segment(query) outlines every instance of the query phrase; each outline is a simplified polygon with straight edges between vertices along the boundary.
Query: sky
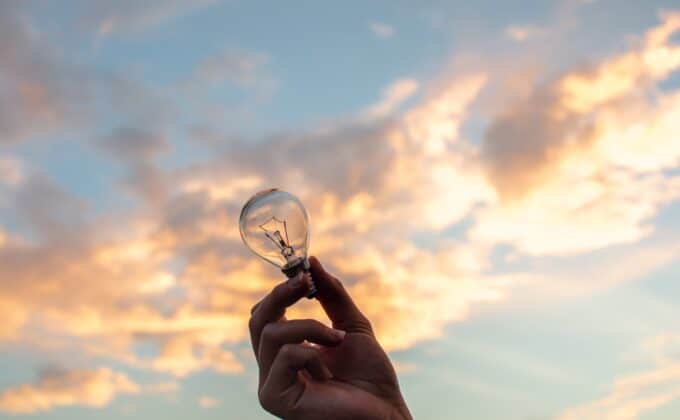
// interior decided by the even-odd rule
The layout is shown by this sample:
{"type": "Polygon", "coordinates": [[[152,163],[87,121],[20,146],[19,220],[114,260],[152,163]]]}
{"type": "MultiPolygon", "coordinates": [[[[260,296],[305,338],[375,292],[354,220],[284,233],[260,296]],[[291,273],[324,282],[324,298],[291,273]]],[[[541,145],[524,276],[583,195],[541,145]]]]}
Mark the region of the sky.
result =
{"type": "MultiPolygon", "coordinates": [[[[256,191],[276,186],[296,194],[312,217],[311,251],[346,284],[396,365],[404,396],[416,419],[621,420],[671,420],[680,413],[680,112],[680,4],[676,1],[589,0],[272,2],[228,0],[66,1],[0,0],[0,338],[0,418],[63,419],[267,419],[256,398],[256,368],[246,336],[250,307],[281,280],[281,273],[250,254],[239,238],[237,220],[242,204],[256,191]]],[[[305,300],[291,309],[291,317],[325,318],[315,303],[305,300]]]]}

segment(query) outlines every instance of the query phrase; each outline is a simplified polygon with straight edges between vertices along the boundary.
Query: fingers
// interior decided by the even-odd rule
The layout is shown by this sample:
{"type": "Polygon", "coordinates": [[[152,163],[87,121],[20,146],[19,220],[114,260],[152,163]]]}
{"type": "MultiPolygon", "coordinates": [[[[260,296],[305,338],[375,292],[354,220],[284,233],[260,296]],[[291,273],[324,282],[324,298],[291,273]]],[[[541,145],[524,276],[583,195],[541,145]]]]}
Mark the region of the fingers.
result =
{"type": "Polygon", "coordinates": [[[334,327],[349,332],[365,332],[372,333],[369,321],[359,310],[348,293],[339,280],[326,271],[316,257],[310,257],[310,272],[317,288],[317,298],[332,322],[334,327]]]}
{"type": "Polygon", "coordinates": [[[297,275],[278,285],[266,296],[257,304],[253,307],[249,324],[252,345],[256,356],[258,355],[260,337],[263,329],[268,323],[278,321],[285,313],[286,308],[305,296],[306,296],[311,285],[311,276],[302,272],[297,275]]]}
{"type": "Polygon", "coordinates": [[[269,374],[259,393],[260,401],[263,407],[272,413],[279,416],[285,416],[304,391],[304,384],[298,381],[298,372],[303,369],[310,373],[312,378],[321,381],[330,379],[332,375],[321,359],[319,351],[311,347],[297,344],[284,344],[273,361],[269,374]]]}
{"type": "Polygon", "coordinates": [[[336,346],[341,342],[345,335],[344,331],[332,329],[315,320],[308,319],[306,320],[294,320],[283,322],[276,322],[267,324],[262,331],[260,342],[258,359],[260,371],[260,385],[267,378],[271,365],[277,354],[284,345],[289,344],[301,343],[306,340],[310,342],[327,346],[336,346]]]}

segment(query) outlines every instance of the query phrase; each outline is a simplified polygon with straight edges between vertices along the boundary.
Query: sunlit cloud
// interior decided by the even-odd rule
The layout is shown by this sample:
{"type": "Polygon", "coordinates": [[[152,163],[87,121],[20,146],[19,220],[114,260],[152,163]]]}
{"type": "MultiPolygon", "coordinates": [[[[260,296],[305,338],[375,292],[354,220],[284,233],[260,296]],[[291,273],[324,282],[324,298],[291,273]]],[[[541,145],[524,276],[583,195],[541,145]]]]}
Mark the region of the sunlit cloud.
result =
{"type": "Polygon", "coordinates": [[[55,407],[80,405],[94,407],[103,407],[112,401],[117,395],[128,394],[137,394],[141,392],[140,386],[128,378],[125,374],[113,371],[107,368],[100,368],[93,370],[45,370],[35,384],[28,384],[5,390],[0,393],[0,411],[17,414],[29,414],[49,410],[55,407]]]}
{"type": "Polygon", "coordinates": [[[364,112],[365,115],[370,118],[383,118],[387,116],[395,110],[395,108],[414,95],[417,91],[419,86],[417,81],[412,79],[399,79],[391,84],[384,90],[382,99],[377,103],[367,108],[364,112]]]}
{"type": "Polygon", "coordinates": [[[677,93],[664,94],[654,89],[654,85],[680,67],[680,48],[670,43],[670,37],[680,26],[677,15],[665,14],[661,25],[647,32],[640,47],[606,59],[592,71],[570,73],[532,93],[530,97],[493,122],[486,136],[483,150],[490,179],[501,195],[497,204],[480,211],[477,223],[471,232],[471,238],[484,241],[512,243],[525,253],[537,255],[578,253],[614,244],[637,241],[651,232],[652,226],[648,222],[662,207],[678,198],[678,179],[664,174],[663,170],[678,164],[677,138],[673,124],[678,112],[677,93]]]}

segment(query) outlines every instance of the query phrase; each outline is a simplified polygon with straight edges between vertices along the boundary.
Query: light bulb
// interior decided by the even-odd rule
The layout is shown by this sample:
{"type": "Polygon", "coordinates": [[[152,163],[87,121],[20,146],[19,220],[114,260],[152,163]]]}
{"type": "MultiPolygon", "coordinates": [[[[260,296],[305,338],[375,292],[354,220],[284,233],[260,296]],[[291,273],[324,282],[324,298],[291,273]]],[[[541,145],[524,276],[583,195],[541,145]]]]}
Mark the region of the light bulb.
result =
{"type": "MultiPolygon", "coordinates": [[[[294,277],[299,271],[308,271],[309,267],[307,256],[309,241],[309,217],[305,208],[299,199],[290,193],[277,189],[269,189],[256,194],[247,201],[240,214],[239,223],[240,233],[244,243],[251,251],[265,260],[278,267],[289,277],[294,277]]],[[[313,284],[308,296],[313,297],[316,291],[313,284]]]]}

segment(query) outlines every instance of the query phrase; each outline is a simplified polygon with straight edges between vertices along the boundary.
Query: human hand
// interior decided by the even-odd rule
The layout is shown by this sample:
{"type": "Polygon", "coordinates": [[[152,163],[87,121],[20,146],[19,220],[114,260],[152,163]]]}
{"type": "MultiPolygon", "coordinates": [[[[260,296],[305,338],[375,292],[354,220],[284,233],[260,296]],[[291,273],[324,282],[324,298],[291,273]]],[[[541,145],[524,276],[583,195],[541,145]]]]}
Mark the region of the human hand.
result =
{"type": "Polygon", "coordinates": [[[326,420],[350,419],[355,420],[408,420],[412,418],[400,391],[396,374],[390,360],[377,341],[367,318],[360,312],[338,279],[327,273],[316,258],[310,257],[310,274],[301,274],[277,286],[252,309],[249,326],[253,348],[259,365],[258,397],[263,407],[272,414],[285,419],[326,420]],[[317,298],[333,324],[332,329],[314,320],[285,320],[285,310],[307,294],[313,278],[317,289],[317,298]]]}

